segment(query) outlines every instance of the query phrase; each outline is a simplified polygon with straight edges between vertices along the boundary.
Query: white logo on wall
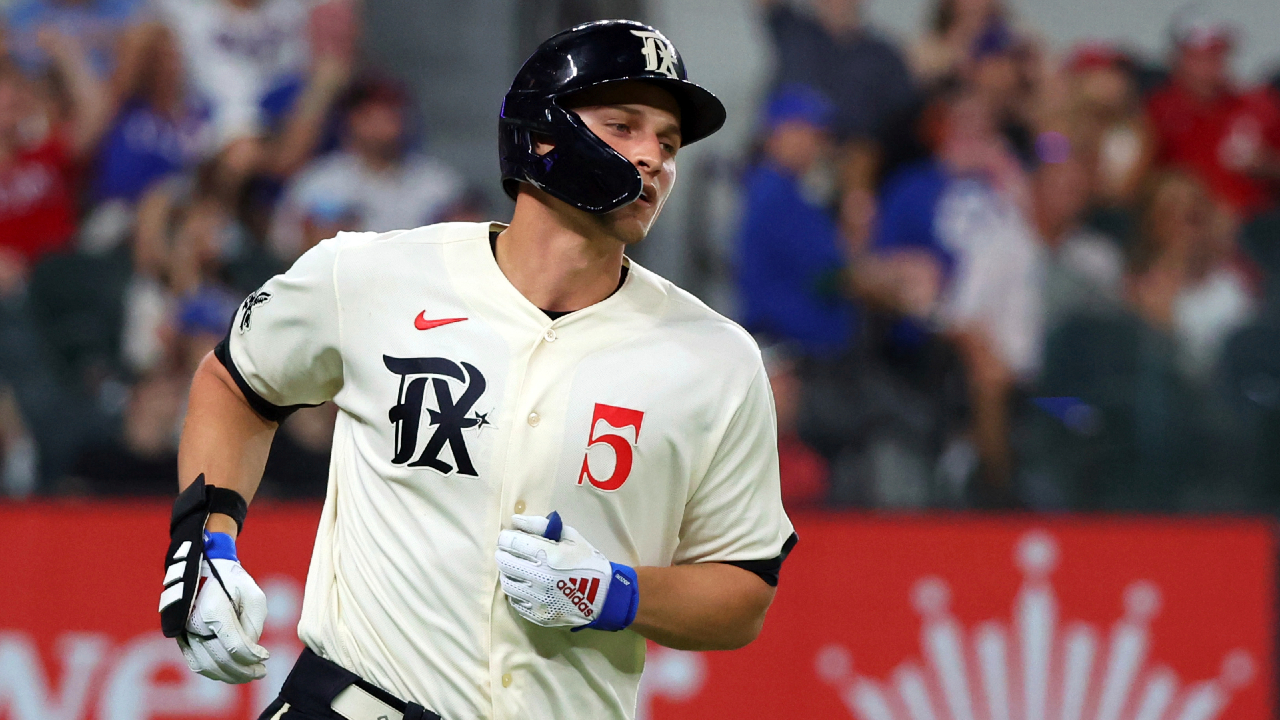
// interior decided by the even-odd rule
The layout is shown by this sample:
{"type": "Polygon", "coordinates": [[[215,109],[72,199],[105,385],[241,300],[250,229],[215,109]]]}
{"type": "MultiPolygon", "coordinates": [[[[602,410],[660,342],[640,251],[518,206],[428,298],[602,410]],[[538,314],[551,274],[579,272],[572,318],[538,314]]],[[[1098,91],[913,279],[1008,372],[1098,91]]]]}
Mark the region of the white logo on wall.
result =
{"type": "Polygon", "coordinates": [[[652,698],[661,697],[668,702],[683,703],[693,699],[705,686],[707,679],[707,662],[701,653],[675,650],[659,646],[651,646],[648,651],[639,689],[635,720],[650,720],[652,698]]]}
{"type": "Polygon", "coordinates": [[[1249,653],[1239,648],[1225,655],[1218,678],[1183,685],[1169,667],[1149,662],[1150,621],[1160,610],[1160,590],[1148,581],[1133,581],[1124,592],[1125,615],[1113,625],[1105,640],[1103,629],[1087,622],[1060,623],[1057,598],[1047,579],[1057,562],[1058,544],[1049,534],[1033,530],[1019,541],[1015,557],[1025,576],[1008,624],[995,619],[978,624],[969,637],[949,610],[950,590],[943,580],[931,576],[916,582],[912,602],[923,617],[921,648],[924,662],[911,659],[901,662],[886,681],[857,674],[847,647],[829,644],[815,657],[818,675],[835,687],[854,718],[865,720],[1215,720],[1228,705],[1232,691],[1251,682],[1255,666],[1249,653]]]}
{"type": "Polygon", "coordinates": [[[25,632],[0,629],[0,719],[9,720],[147,720],[154,717],[238,717],[247,704],[254,718],[275,697],[302,649],[295,633],[303,596],[301,584],[290,576],[267,577],[262,585],[270,604],[262,644],[268,648],[267,677],[248,685],[235,686],[208,679],[189,671],[175,642],[152,630],[118,644],[106,633],[67,632],[58,637],[53,648],[57,661],[46,666],[34,638],[25,632]]]}
{"type": "Polygon", "coordinates": [[[646,57],[646,70],[664,74],[671,78],[678,78],[675,67],[676,53],[674,47],[665,37],[656,32],[632,30],[631,33],[643,40],[642,54],[646,57]]]}

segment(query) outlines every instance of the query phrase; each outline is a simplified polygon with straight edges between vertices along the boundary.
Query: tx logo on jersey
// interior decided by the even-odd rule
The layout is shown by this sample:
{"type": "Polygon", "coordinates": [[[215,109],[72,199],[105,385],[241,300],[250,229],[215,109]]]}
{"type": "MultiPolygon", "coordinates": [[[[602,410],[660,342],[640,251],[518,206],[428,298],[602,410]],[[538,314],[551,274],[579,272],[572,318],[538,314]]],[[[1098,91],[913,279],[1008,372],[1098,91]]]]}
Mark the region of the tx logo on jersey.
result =
{"type": "Polygon", "coordinates": [[[646,70],[664,74],[673,79],[677,78],[677,73],[675,68],[676,52],[673,45],[661,34],[653,32],[632,30],[631,34],[643,39],[643,47],[641,51],[646,59],[646,70]]]}
{"type": "Polygon", "coordinates": [[[567,581],[562,579],[558,581],[556,587],[584,616],[590,618],[594,613],[593,606],[600,583],[600,578],[584,578],[572,578],[567,581]]]}
{"type": "Polygon", "coordinates": [[[259,290],[249,295],[243,302],[241,307],[242,313],[240,322],[238,328],[241,334],[245,333],[250,327],[252,312],[254,308],[267,302],[271,299],[272,295],[270,292],[259,290]]]}
{"type": "Polygon", "coordinates": [[[446,476],[455,471],[461,475],[478,476],[468,450],[463,430],[488,425],[486,414],[472,413],[472,409],[484,393],[486,386],[485,378],[475,366],[464,362],[460,364],[444,358],[399,358],[383,355],[384,364],[391,372],[401,376],[397,403],[389,412],[389,419],[395,427],[395,454],[391,463],[413,467],[429,467],[446,476]],[[421,453],[414,457],[419,445],[419,437],[429,430],[430,434],[421,453]],[[452,456],[453,465],[440,456],[447,444],[452,456]],[[454,399],[452,384],[461,384],[461,395],[454,399]],[[436,407],[429,406],[428,386],[436,407]],[[429,420],[423,428],[424,409],[429,420]]]}

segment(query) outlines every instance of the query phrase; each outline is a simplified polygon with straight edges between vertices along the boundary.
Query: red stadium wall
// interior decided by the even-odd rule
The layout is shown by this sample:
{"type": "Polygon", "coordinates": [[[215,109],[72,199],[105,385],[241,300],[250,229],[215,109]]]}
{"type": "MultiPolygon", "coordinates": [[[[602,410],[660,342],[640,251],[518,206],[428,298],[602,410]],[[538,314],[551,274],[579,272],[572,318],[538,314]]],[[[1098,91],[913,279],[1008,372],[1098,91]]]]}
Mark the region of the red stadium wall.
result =
{"type": "MultiPolygon", "coordinates": [[[[648,719],[853,718],[860,720],[1076,720],[1263,720],[1271,717],[1274,697],[1275,547],[1271,526],[1263,521],[936,516],[884,518],[816,513],[794,518],[802,541],[784,569],[781,590],[761,639],[745,650],[729,653],[686,653],[653,647],[643,687],[640,716],[648,719]]],[[[191,676],[172,642],[159,636],[156,609],[168,511],[162,504],[0,505],[0,720],[136,720],[144,718],[248,718],[273,695],[299,648],[293,629],[318,512],[316,506],[255,506],[241,550],[242,559],[268,593],[272,612],[263,642],[274,652],[268,680],[237,688],[191,676]]]]}

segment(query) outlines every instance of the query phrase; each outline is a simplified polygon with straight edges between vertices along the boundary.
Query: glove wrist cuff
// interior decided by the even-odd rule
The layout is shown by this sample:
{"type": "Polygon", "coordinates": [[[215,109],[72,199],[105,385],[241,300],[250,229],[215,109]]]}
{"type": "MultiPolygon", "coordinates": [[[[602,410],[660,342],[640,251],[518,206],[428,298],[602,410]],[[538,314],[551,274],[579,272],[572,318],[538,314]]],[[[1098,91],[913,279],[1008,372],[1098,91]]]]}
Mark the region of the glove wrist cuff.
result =
{"type": "Polygon", "coordinates": [[[229,534],[218,532],[207,532],[203,535],[205,556],[211,560],[216,559],[230,560],[238,563],[235,541],[229,534]]]}
{"type": "Polygon", "coordinates": [[[635,618],[639,603],[638,580],[635,569],[629,566],[612,562],[612,579],[602,608],[596,619],[584,627],[606,631],[620,631],[631,625],[635,618]]]}
{"type": "MultiPolygon", "coordinates": [[[[161,627],[166,637],[174,638],[184,635],[200,583],[201,559],[204,555],[204,528],[209,515],[215,513],[228,515],[236,522],[238,530],[242,529],[247,509],[247,501],[234,490],[207,485],[202,473],[175,501],[170,522],[170,544],[166,553],[164,587],[160,600],[161,627]]],[[[231,543],[232,553],[234,558],[234,543],[231,543]]]]}

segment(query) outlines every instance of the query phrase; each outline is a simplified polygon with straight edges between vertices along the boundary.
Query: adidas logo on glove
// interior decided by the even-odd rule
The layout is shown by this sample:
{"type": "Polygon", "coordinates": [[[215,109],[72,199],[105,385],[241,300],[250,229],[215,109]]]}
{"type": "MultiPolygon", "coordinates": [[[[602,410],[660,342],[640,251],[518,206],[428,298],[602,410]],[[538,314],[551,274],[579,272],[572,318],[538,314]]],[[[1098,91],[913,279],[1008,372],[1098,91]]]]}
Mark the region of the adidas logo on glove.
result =
{"type": "Polygon", "coordinates": [[[575,606],[587,618],[593,617],[594,613],[592,606],[595,601],[600,582],[599,578],[588,579],[584,577],[558,581],[556,586],[575,606]]]}

